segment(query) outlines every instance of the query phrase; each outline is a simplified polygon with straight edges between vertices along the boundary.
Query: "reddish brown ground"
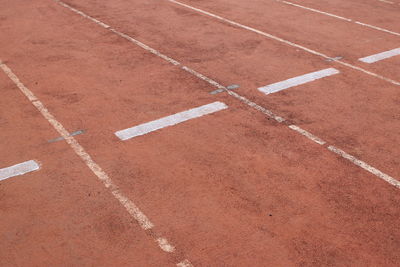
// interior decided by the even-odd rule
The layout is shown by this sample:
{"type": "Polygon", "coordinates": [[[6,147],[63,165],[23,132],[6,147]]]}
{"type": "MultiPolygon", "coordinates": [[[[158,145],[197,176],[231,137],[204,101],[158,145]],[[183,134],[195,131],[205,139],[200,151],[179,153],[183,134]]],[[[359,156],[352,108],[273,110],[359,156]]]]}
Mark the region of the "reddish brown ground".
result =
{"type": "MultiPolygon", "coordinates": [[[[400,262],[400,232],[398,228],[400,193],[396,188],[225,94],[209,95],[215,88],[108,31],[49,0],[27,1],[2,1],[0,13],[0,56],[70,132],[85,129],[85,134],[75,137],[129,198],[134,201],[155,225],[156,230],[177,247],[178,257],[161,251],[150,235],[143,231],[65,142],[50,143],[46,141],[59,136],[5,74],[0,72],[0,168],[34,158],[43,164],[40,171],[0,182],[0,266],[172,266],[185,257],[196,266],[398,266],[400,262]],[[230,109],[123,142],[114,137],[115,131],[215,101],[225,102],[230,109]]],[[[121,1],[86,1],[68,0],[71,5],[134,37],[225,85],[240,84],[238,92],[396,178],[400,177],[400,160],[399,87],[321,58],[204,16],[165,1],[155,0],[121,1]],[[328,67],[340,69],[341,74],[268,96],[257,91],[257,87],[328,67]]],[[[188,1],[190,4],[279,36],[332,56],[343,56],[345,61],[400,81],[398,57],[370,65],[357,62],[358,58],[398,47],[400,38],[283,5],[274,1],[188,1]]],[[[346,15],[351,5],[335,0],[337,15],[346,15]]],[[[373,11],[364,21],[372,24],[379,20],[373,11]]],[[[361,6],[373,10],[376,4],[370,0],[361,6]]]]}

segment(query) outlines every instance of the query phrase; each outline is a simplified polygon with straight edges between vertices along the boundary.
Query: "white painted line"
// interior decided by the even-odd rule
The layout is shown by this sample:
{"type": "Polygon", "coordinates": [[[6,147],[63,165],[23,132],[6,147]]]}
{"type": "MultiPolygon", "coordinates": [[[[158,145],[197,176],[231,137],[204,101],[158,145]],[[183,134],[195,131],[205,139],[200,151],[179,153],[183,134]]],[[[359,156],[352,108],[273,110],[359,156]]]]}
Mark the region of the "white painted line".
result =
{"type": "Polygon", "coordinates": [[[297,7],[311,11],[322,14],[333,17],[339,19],[351,22],[352,20],[347,18],[336,15],[322,11],[315,9],[303,6],[293,3],[290,2],[277,0],[277,2],[280,2],[297,7]]]}
{"type": "Polygon", "coordinates": [[[378,0],[378,1],[389,4],[395,4],[395,3],[390,1],[384,0],[378,0]]]}
{"type": "Polygon", "coordinates": [[[333,152],[348,160],[354,164],[373,174],[378,177],[384,180],[390,184],[398,188],[400,188],[400,181],[399,181],[388,175],[373,167],[368,164],[341,150],[333,146],[329,146],[328,149],[333,152]]]}
{"type": "Polygon", "coordinates": [[[38,170],[39,170],[40,166],[37,162],[33,160],[31,160],[21,163],[8,167],[0,169],[0,181],[13,177],[21,175],[38,170]]]}
{"type": "Polygon", "coordinates": [[[316,143],[322,145],[326,144],[327,143],[318,137],[303,129],[295,125],[290,125],[289,128],[299,133],[316,143]]]}
{"type": "Polygon", "coordinates": [[[187,259],[177,264],[178,267],[193,267],[193,266],[187,259]]]}
{"type": "MultiPolygon", "coordinates": [[[[128,36],[126,39],[140,46],[144,49],[175,65],[181,66],[181,70],[182,69],[191,74],[217,88],[222,89],[230,95],[249,106],[259,111],[275,120],[280,123],[285,121],[285,119],[275,114],[271,111],[230,90],[223,86],[217,82],[198,72],[188,67],[182,65],[177,61],[167,56],[161,54],[156,50],[146,45],[141,46],[142,43],[128,36]]],[[[262,32],[251,28],[246,26],[242,27],[248,28],[253,31],[271,38],[305,50],[315,55],[319,55],[327,59],[331,58],[322,54],[295,44],[280,38],[262,32]]],[[[397,85],[400,85],[400,83],[397,82],[378,75],[357,67],[350,64],[338,61],[334,61],[349,67],[363,72],[381,79],[386,80],[397,85]]],[[[207,12],[204,14],[210,14],[210,16],[215,16],[207,12]]],[[[120,33],[115,30],[112,31],[118,34],[120,33]]],[[[222,18],[217,16],[218,19],[226,20],[222,18]]],[[[67,8],[69,8],[67,4],[63,5],[67,8]]],[[[377,174],[381,173],[378,169],[377,174]]],[[[231,24],[236,25],[233,21],[231,24]]],[[[315,136],[317,139],[323,140],[315,136]]],[[[226,21],[230,24],[229,20],[226,21]]],[[[238,24],[240,28],[241,24],[238,24]]],[[[184,6],[184,4],[180,4],[184,6]]],[[[304,135],[303,133],[300,134],[304,135]]]]}
{"type": "Polygon", "coordinates": [[[355,21],[351,19],[343,17],[337,15],[322,11],[308,7],[297,4],[290,2],[286,1],[276,0],[278,2],[293,6],[307,10],[318,13],[333,17],[339,19],[354,23],[363,26],[368,27],[373,29],[391,34],[398,36],[400,36],[400,33],[392,31],[382,28],[368,24],[357,21],[355,21]]]}
{"type": "Polygon", "coordinates": [[[164,238],[159,238],[156,240],[160,248],[164,251],[170,253],[174,252],[175,250],[174,246],[173,246],[164,238]]]}
{"type": "Polygon", "coordinates": [[[185,111],[159,119],[130,128],[115,132],[115,134],[118,138],[122,140],[127,140],[139,136],[167,127],[171,126],[196,118],[219,111],[223,110],[228,108],[228,106],[221,102],[215,102],[210,104],[205,105],[185,111]]]}
{"type": "Polygon", "coordinates": [[[300,85],[320,79],[326,77],[334,75],[340,73],[339,71],[333,68],[330,68],[326,69],[314,72],[299,76],[279,82],[262,87],[258,88],[258,90],[268,95],[274,93],[293,87],[300,85]]]}
{"type": "MultiPolygon", "coordinates": [[[[184,7],[198,12],[214,18],[223,21],[227,23],[247,30],[263,36],[280,42],[285,44],[305,51],[312,54],[322,57],[326,59],[331,59],[333,58],[322,53],[289,41],[284,39],[251,27],[233,21],[211,13],[174,0],[166,0],[168,1],[184,7]]],[[[350,68],[364,73],[365,74],[378,78],[399,86],[400,82],[391,79],[364,69],[348,63],[339,60],[335,60],[334,62],[350,68]]]]}
{"type": "Polygon", "coordinates": [[[369,64],[373,63],[389,58],[400,55],[400,48],[396,48],[396,49],[391,50],[369,56],[362,58],[358,59],[361,61],[365,63],[369,63],[369,64]]]}

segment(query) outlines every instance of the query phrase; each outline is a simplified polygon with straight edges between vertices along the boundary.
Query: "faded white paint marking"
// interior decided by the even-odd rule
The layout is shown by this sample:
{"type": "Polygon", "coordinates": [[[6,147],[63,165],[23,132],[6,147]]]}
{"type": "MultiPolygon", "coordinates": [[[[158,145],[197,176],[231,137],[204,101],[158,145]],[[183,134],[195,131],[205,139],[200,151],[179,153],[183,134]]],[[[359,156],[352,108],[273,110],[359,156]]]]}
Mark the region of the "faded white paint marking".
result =
{"type": "Polygon", "coordinates": [[[258,90],[266,94],[276,93],[277,92],[293,87],[300,85],[320,79],[326,77],[334,75],[340,73],[339,71],[333,68],[330,68],[326,69],[314,72],[299,76],[283,81],[272,84],[262,87],[258,88],[258,90]]]}
{"type": "Polygon", "coordinates": [[[167,127],[171,126],[196,118],[219,111],[226,109],[228,106],[221,102],[215,102],[210,104],[205,105],[182,112],[159,119],[130,128],[115,132],[115,135],[122,140],[127,140],[139,136],[167,127]]]}
{"type": "Polygon", "coordinates": [[[33,160],[30,160],[25,162],[21,163],[8,167],[0,169],[0,181],[3,180],[13,177],[21,175],[38,170],[39,170],[40,166],[37,162],[33,160]]]}
{"type": "Polygon", "coordinates": [[[193,267],[193,266],[186,258],[185,260],[177,264],[178,267],[193,267]]]}
{"type": "MultiPolygon", "coordinates": [[[[305,51],[312,54],[322,57],[326,59],[331,59],[333,58],[322,53],[289,41],[284,39],[251,27],[233,21],[211,13],[174,0],[166,0],[168,1],[184,7],[198,12],[214,18],[223,21],[227,23],[247,30],[263,36],[297,48],[305,51]]],[[[359,71],[369,75],[386,81],[399,86],[400,82],[391,79],[364,69],[345,62],[339,60],[335,60],[335,62],[342,65],[359,71]]]]}
{"type": "Polygon", "coordinates": [[[327,143],[318,137],[303,129],[295,125],[290,125],[289,128],[301,134],[311,140],[318,144],[323,145],[327,143]]]}
{"type": "Polygon", "coordinates": [[[160,248],[164,251],[170,253],[174,252],[175,250],[174,246],[173,246],[169,243],[167,239],[163,238],[159,238],[156,240],[160,248]]]}
{"type": "Polygon", "coordinates": [[[395,4],[395,3],[390,1],[384,0],[378,0],[378,1],[389,4],[395,4]]]}
{"type": "Polygon", "coordinates": [[[359,59],[360,61],[371,64],[372,63],[396,56],[400,55],[400,48],[396,48],[396,49],[391,50],[369,56],[362,58],[359,59]]]}
{"type": "Polygon", "coordinates": [[[326,12],[312,8],[304,6],[290,2],[286,1],[277,0],[275,1],[280,2],[289,5],[307,10],[318,13],[326,15],[332,17],[350,22],[352,22],[356,24],[374,29],[380,31],[395,35],[400,36],[400,33],[392,31],[382,28],[375,26],[350,19],[326,12]]]}
{"type": "Polygon", "coordinates": [[[375,168],[364,162],[345,152],[344,151],[339,149],[334,146],[329,146],[328,149],[333,152],[348,160],[354,164],[373,174],[378,177],[384,180],[390,184],[398,188],[400,188],[400,182],[392,177],[386,174],[375,168]]]}
{"type": "Polygon", "coordinates": [[[333,17],[339,19],[351,22],[352,20],[347,18],[336,15],[322,11],[315,9],[303,6],[290,2],[277,0],[277,2],[285,3],[285,4],[297,7],[311,11],[322,14],[333,17]]]}

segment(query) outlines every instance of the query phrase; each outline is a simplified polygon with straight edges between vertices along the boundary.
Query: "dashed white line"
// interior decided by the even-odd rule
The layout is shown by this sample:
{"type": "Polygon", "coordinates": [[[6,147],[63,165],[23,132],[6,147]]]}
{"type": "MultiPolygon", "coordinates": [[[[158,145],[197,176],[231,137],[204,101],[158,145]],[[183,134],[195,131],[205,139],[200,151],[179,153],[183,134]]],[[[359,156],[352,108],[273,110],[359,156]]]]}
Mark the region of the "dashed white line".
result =
{"type": "MultiPolygon", "coordinates": [[[[137,207],[135,203],[122,193],[105,171],[99,166],[73,136],[71,136],[65,128],[47,109],[43,104],[20,80],[12,71],[9,67],[0,60],[0,67],[4,72],[16,85],[20,90],[31,102],[38,110],[42,115],[53,127],[66,141],[77,155],[79,156],[86,165],[97,177],[127,211],[137,222],[141,227],[145,231],[152,229],[154,225],[141,210],[137,207]]],[[[164,248],[160,246],[163,250],[170,253],[173,252],[172,247],[164,237],[155,237],[156,241],[160,244],[159,240],[163,240],[164,248]]]]}
{"type": "MultiPolygon", "coordinates": [[[[167,0],[167,1],[198,12],[203,14],[225,22],[232,25],[239,27],[266,37],[270,39],[275,40],[288,45],[305,51],[312,54],[331,60],[332,58],[322,53],[284,39],[268,33],[262,31],[231,20],[227,19],[215,14],[174,0],[167,0]]],[[[356,66],[339,60],[335,60],[334,62],[355,70],[359,71],[372,76],[386,81],[398,86],[400,85],[400,82],[391,79],[356,66]]]]}
{"type": "Polygon", "coordinates": [[[343,17],[333,14],[319,10],[312,8],[293,3],[291,2],[279,0],[275,0],[278,2],[280,2],[289,5],[307,10],[318,13],[326,15],[332,17],[350,22],[352,22],[356,24],[374,29],[380,31],[384,32],[398,36],[400,36],[400,33],[388,30],[383,28],[368,24],[353,20],[354,19],[351,19],[343,17]]]}
{"type": "Polygon", "coordinates": [[[361,61],[365,63],[369,63],[369,64],[373,63],[389,58],[400,55],[400,48],[396,48],[396,49],[391,50],[369,56],[362,58],[358,59],[361,61]]]}
{"type": "Polygon", "coordinates": [[[220,111],[228,108],[228,106],[221,102],[215,102],[209,104],[178,113],[146,123],[133,127],[115,132],[115,134],[118,138],[122,140],[126,140],[152,132],[160,129],[178,124],[189,120],[220,111]]]}
{"type": "Polygon", "coordinates": [[[274,93],[293,87],[300,85],[320,79],[326,77],[334,75],[339,73],[339,71],[333,68],[330,68],[322,70],[306,74],[292,78],[279,82],[262,87],[261,87],[257,89],[267,95],[274,93]]]}
{"type": "Polygon", "coordinates": [[[14,165],[9,167],[3,168],[0,169],[0,181],[13,177],[22,175],[31,172],[38,170],[39,170],[40,166],[37,162],[33,160],[30,160],[25,162],[14,165]]]}
{"type": "Polygon", "coordinates": [[[390,184],[398,188],[400,188],[400,181],[399,181],[388,175],[375,168],[364,162],[347,153],[342,150],[339,149],[334,146],[329,146],[328,149],[333,152],[348,160],[354,164],[373,174],[378,177],[384,180],[390,184]]]}
{"type": "MultiPolygon", "coordinates": [[[[284,118],[277,115],[271,111],[255,103],[233,91],[229,90],[217,82],[194,70],[188,67],[182,65],[177,61],[167,56],[163,55],[156,50],[148,46],[143,44],[141,47],[148,51],[173,64],[179,66],[184,70],[190,73],[198,78],[207,82],[218,89],[222,89],[230,95],[234,97],[249,106],[259,111],[275,120],[280,123],[287,121],[284,118]],[[176,64],[172,63],[176,61],[176,64]],[[158,55],[161,54],[162,56],[158,55]]],[[[325,145],[325,141],[314,135],[306,131],[295,125],[291,125],[293,127],[287,126],[306,137],[321,145],[325,145]]],[[[358,166],[362,167],[356,162],[363,162],[346,153],[342,153],[342,157],[347,158],[344,156],[355,158],[352,162],[358,166]]],[[[400,183],[395,179],[385,174],[388,181],[393,181],[392,185],[395,184],[400,183]]],[[[381,178],[379,175],[384,173],[368,165],[376,171],[372,172],[371,173],[381,178]]],[[[128,40],[136,44],[142,43],[138,41],[131,37],[130,36],[128,40]]],[[[271,38],[281,40],[290,44],[290,42],[284,40],[277,37],[272,36],[271,38]]],[[[348,65],[353,68],[360,69],[347,63],[339,62],[344,65],[348,65]]],[[[63,6],[70,9],[68,5],[64,4],[63,6]]],[[[332,146],[329,150],[336,153],[336,152],[332,150],[332,146]]],[[[310,51],[313,53],[320,54],[317,52],[310,51]]],[[[112,30],[113,32],[118,33],[116,30],[112,30]]],[[[170,0],[169,1],[175,2],[177,1],[170,0]]],[[[360,70],[365,71],[361,67],[360,70]]],[[[177,265],[180,266],[185,266],[183,265],[177,265]]],[[[258,31],[253,29],[253,31],[258,31]]],[[[374,73],[369,73],[372,75],[374,73]]],[[[321,54],[320,55],[327,57],[321,54]]],[[[97,23],[96,21],[93,22],[97,23]]]]}

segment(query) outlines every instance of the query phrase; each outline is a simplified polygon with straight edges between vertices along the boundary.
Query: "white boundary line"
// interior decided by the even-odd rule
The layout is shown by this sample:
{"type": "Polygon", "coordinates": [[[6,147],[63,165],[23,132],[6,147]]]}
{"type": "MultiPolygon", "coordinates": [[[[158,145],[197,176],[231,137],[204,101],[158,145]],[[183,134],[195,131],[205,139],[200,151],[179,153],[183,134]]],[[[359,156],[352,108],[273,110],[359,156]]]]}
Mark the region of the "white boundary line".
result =
{"type": "Polygon", "coordinates": [[[389,4],[395,4],[395,3],[390,1],[384,0],[378,0],[378,1],[389,4]]]}
{"type": "MultiPolygon", "coordinates": [[[[154,54],[167,61],[174,65],[178,66],[182,69],[202,80],[207,82],[218,89],[222,89],[230,95],[234,97],[249,106],[259,111],[280,123],[285,122],[285,119],[275,114],[271,111],[230,90],[215,81],[196,71],[186,66],[181,65],[179,62],[169,57],[162,54],[156,50],[138,41],[133,38],[128,36],[113,29],[108,29],[111,31],[140,46],[149,52],[154,54]]],[[[327,143],[320,138],[306,131],[295,125],[289,126],[288,127],[306,137],[310,140],[320,145],[324,145],[327,143]]],[[[59,1],[60,0],[54,0],[61,4],[65,7],[79,14],[81,14],[75,11],[77,10],[72,8],[68,5],[59,1]]],[[[96,22],[98,20],[91,19],[91,17],[85,14],[88,18],[98,24],[104,28],[100,23],[96,22]]],[[[345,156],[348,155],[352,157],[357,160],[356,158],[346,153],[340,156],[347,159],[345,156]]],[[[395,179],[386,174],[385,175],[391,179],[388,179],[400,183],[395,179]]],[[[358,166],[362,167],[354,161],[353,163],[358,166]]],[[[377,172],[371,172],[372,174],[377,175],[377,172]]],[[[383,174],[384,173],[374,168],[376,170],[383,174]]],[[[182,266],[181,263],[179,263],[178,266],[182,266]]]]}
{"type": "Polygon", "coordinates": [[[271,84],[258,88],[259,91],[262,92],[267,95],[270,94],[274,93],[307,83],[326,77],[334,75],[340,73],[339,71],[333,68],[329,68],[309,73],[282,81],[271,84]]]}
{"type": "MultiPolygon", "coordinates": [[[[20,90],[38,110],[42,115],[65,140],[86,165],[112,194],[126,210],[137,222],[143,230],[148,231],[152,229],[154,225],[136,205],[135,203],[122,193],[112,180],[92,158],[73,136],[71,136],[62,124],[51,114],[40,100],[35,96],[33,92],[28,89],[12,71],[9,67],[0,60],[0,67],[4,72],[15,84],[20,90]]],[[[155,240],[163,251],[170,253],[174,251],[173,246],[168,243],[167,239],[160,237],[155,237],[155,240]]],[[[152,232],[154,236],[156,234],[152,232]]]]}
{"type": "MultiPolygon", "coordinates": [[[[280,42],[285,44],[305,51],[312,54],[331,60],[332,58],[322,53],[289,41],[273,35],[239,23],[233,21],[211,13],[174,0],[166,0],[168,1],[203,14],[225,22],[232,25],[239,27],[266,37],[280,42]]],[[[398,86],[400,86],[400,82],[391,79],[369,71],[351,64],[338,60],[333,60],[335,62],[342,65],[369,75],[386,81],[398,86]]]]}
{"type": "Polygon", "coordinates": [[[373,63],[389,58],[400,55],[400,48],[395,48],[397,49],[394,49],[376,54],[369,56],[361,58],[359,60],[365,63],[369,63],[369,64],[373,63]]]}
{"type": "Polygon", "coordinates": [[[39,170],[40,166],[37,162],[33,160],[29,160],[12,166],[0,169],[0,181],[13,177],[23,175],[27,173],[39,170]]]}
{"type": "Polygon", "coordinates": [[[352,22],[359,25],[374,29],[380,31],[388,33],[393,35],[400,36],[400,33],[388,30],[383,28],[368,24],[357,21],[347,18],[336,15],[326,12],[318,10],[313,8],[307,7],[294,3],[286,1],[278,0],[275,1],[280,2],[289,5],[307,10],[325,15],[350,22],[352,22]]]}
{"type": "Polygon", "coordinates": [[[354,164],[358,166],[371,173],[387,182],[392,185],[398,188],[400,188],[400,181],[395,180],[394,178],[384,173],[377,169],[362,161],[347,153],[342,150],[339,149],[334,146],[328,146],[328,149],[333,152],[348,160],[354,164]]]}
{"type": "Polygon", "coordinates": [[[301,128],[296,125],[289,125],[288,127],[293,130],[303,135],[309,139],[320,145],[322,145],[326,144],[326,142],[318,137],[305,130],[301,128]]]}
{"type": "Polygon", "coordinates": [[[126,129],[115,132],[115,134],[119,139],[124,141],[135,137],[147,134],[151,132],[155,131],[187,121],[193,119],[197,118],[226,109],[229,107],[221,102],[217,101],[212,103],[178,113],[142,124],[126,129]]]}

